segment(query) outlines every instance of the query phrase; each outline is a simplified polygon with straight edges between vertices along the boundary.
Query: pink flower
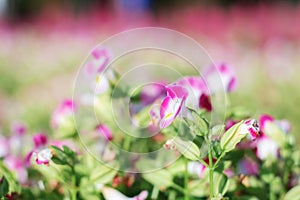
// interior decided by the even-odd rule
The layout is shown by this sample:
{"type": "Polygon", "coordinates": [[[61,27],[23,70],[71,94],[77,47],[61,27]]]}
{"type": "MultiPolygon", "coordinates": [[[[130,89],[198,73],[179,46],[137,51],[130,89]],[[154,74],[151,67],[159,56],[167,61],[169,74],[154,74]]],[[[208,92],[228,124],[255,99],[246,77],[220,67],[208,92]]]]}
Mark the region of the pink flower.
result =
{"type": "Polygon", "coordinates": [[[181,79],[175,83],[175,84],[179,85],[183,87],[188,91],[188,95],[185,104],[193,108],[202,108],[208,111],[212,111],[212,106],[210,101],[209,92],[207,86],[204,81],[201,77],[195,77],[191,76],[193,77],[186,77],[181,79]]]}
{"type": "Polygon", "coordinates": [[[57,128],[66,123],[67,119],[71,117],[76,108],[74,102],[70,99],[66,99],[68,100],[64,100],[61,104],[54,112],[51,119],[51,125],[53,128],[57,128]]]}
{"type": "Polygon", "coordinates": [[[245,130],[244,131],[245,133],[249,133],[250,138],[253,140],[254,140],[259,136],[260,130],[260,129],[256,120],[254,119],[248,119],[250,120],[246,120],[242,126],[240,127],[245,130]]]}
{"type": "Polygon", "coordinates": [[[32,156],[35,160],[38,165],[43,165],[41,164],[48,165],[49,165],[49,163],[51,159],[53,156],[52,150],[48,148],[44,148],[46,149],[43,149],[37,152],[33,152],[32,156]]]}
{"type": "Polygon", "coordinates": [[[11,171],[15,171],[17,175],[18,181],[23,184],[25,184],[27,182],[28,176],[27,170],[23,159],[17,156],[10,155],[6,157],[5,157],[4,161],[3,161],[6,165],[11,171]]]}
{"type": "Polygon", "coordinates": [[[34,134],[33,139],[35,147],[35,148],[39,148],[46,145],[47,143],[47,137],[44,133],[40,133],[35,135],[34,134]]]}
{"type": "Polygon", "coordinates": [[[136,196],[131,198],[126,196],[120,192],[112,188],[108,187],[103,187],[102,191],[103,195],[106,200],[145,200],[147,198],[148,194],[148,192],[147,191],[143,191],[138,195],[136,196]]]}
{"type": "Polygon", "coordinates": [[[268,122],[273,122],[274,120],[274,118],[272,116],[264,114],[265,115],[261,115],[259,121],[259,125],[261,129],[261,130],[263,134],[263,130],[265,129],[265,124],[268,122]]]}
{"type": "Polygon", "coordinates": [[[104,136],[107,141],[111,141],[113,138],[113,136],[110,129],[105,125],[104,124],[100,124],[96,127],[96,131],[102,135],[103,136],[104,136]]]}
{"type": "Polygon", "coordinates": [[[104,75],[104,70],[110,60],[110,55],[106,49],[100,47],[93,50],[91,54],[92,54],[92,60],[87,63],[84,68],[85,71],[88,79],[92,79],[96,78],[91,86],[95,93],[96,95],[101,94],[108,90],[110,85],[107,76],[104,75]]]}
{"type": "Polygon", "coordinates": [[[10,148],[8,142],[8,141],[4,136],[0,135],[0,158],[4,157],[9,154],[10,148]]]}
{"type": "Polygon", "coordinates": [[[263,136],[258,138],[258,140],[256,146],[256,155],[259,159],[264,160],[269,157],[277,158],[279,153],[279,148],[277,144],[271,139],[267,136],[265,135],[263,136]]]}
{"type": "Polygon", "coordinates": [[[16,122],[12,124],[11,129],[12,133],[16,135],[24,135],[24,134],[26,131],[27,130],[25,125],[21,123],[17,122],[16,122]]]}
{"type": "Polygon", "coordinates": [[[163,100],[161,104],[160,111],[160,117],[161,119],[160,124],[160,128],[165,128],[171,124],[177,116],[178,115],[187,96],[188,92],[182,87],[178,85],[171,85],[166,87],[167,91],[167,95],[163,100]]]}
{"type": "Polygon", "coordinates": [[[205,81],[208,83],[209,89],[210,89],[212,93],[214,93],[221,90],[220,85],[217,85],[216,82],[217,81],[220,79],[221,79],[223,87],[227,92],[232,92],[236,87],[236,80],[235,73],[232,67],[224,63],[218,63],[210,65],[208,68],[205,69],[203,74],[204,74],[205,81]]]}
{"type": "Polygon", "coordinates": [[[92,54],[93,58],[94,58],[93,63],[96,67],[97,68],[97,72],[101,72],[100,73],[104,70],[107,65],[109,61],[111,56],[110,56],[109,52],[105,49],[101,47],[99,48],[97,48],[93,50],[91,54],[92,54]]]}
{"type": "Polygon", "coordinates": [[[195,161],[190,161],[188,164],[188,172],[191,174],[196,174],[200,177],[198,178],[203,178],[205,172],[207,168],[207,167],[199,162],[195,161]]]}
{"type": "Polygon", "coordinates": [[[158,99],[162,97],[165,93],[165,84],[163,83],[157,83],[149,85],[143,87],[141,91],[141,102],[144,106],[147,105],[151,104],[157,100],[158,99]]]}
{"type": "Polygon", "coordinates": [[[238,167],[239,173],[247,175],[257,175],[259,170],[258,164],[256,162],[249,158],[245,158],[243,159],[239,162],[238,167]]]}

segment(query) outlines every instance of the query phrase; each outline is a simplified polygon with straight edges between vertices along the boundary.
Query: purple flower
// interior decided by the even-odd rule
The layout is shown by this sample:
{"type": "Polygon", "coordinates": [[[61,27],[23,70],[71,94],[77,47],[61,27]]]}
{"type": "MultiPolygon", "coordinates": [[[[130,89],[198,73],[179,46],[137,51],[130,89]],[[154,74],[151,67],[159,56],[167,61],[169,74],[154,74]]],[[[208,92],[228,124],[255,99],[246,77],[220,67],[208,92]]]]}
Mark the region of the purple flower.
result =
{"type": "Polygon", "coordinates": [[[105,125],[104,124],[100,124],[96,127],[96,131],[102,135],[103,136],[104,136],[107,141],[111,141],[113,138],[113,136],[110,129],[105,125]]]}
{"type": "Polygon", "coordinates": [[[160,117],[161,119],[160,124],[160,128],[164,128],[168,126],[172,123],[179,113],[186,98],[188,94],[188,92],[182,87],[178,85],[169,85],[171,86],[166,86],[167,94],[167,95],[163,100],[161,104],[160,111],[160,117]]]}
{"type": "Polygon", "coordinates": [[[216,85],[215,82],[221,78],[222,84],[224,89],[228,92],[232,92],[236,87],[236,80],[235,73],[232,67],[224,63],[217,63],[211,65],[204,70],[204,77],[209,86],[209,89],[214,93],[223,89],[218,86],[220,85],[216,85]]]}
{"type": "Polygon", "coordinates": [[[163,83],[156,83],[154,84],[148,85],[143,87],[141,91],[141,103],[145,106],[151,104],[157,100],[158,99],[162,97],[165,93],[165,84],[163,83]]]}
{"type": "Polygon", "coordinates": [[[239,173],[246,175],[257,175],[259,170],[258,164],[256,162],[249,158],[245,158],[243,159],[239,162],[238,167],[239,173]]]}

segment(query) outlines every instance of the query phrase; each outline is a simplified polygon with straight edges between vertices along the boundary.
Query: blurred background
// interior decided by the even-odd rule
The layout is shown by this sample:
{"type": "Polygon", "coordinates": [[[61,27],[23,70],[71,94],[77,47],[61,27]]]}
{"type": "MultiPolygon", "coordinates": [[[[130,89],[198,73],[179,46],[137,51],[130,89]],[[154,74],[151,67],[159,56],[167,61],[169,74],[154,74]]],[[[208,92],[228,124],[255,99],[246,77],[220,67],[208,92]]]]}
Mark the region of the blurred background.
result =
{"type": "Polygon", "coordinates": [[[147,26],[156,26],[174,29],[191,36],[204,46],[215,61],[224,61],[232,65],[237,70],[239,89],[231,95],[232,104],[237,105],[241,104],[255,111],[254,115],[257,116],[262,113],[268,113],[279,119],[285,118],[292,122],[293,131],[300,143],[300,114],[299,110],[300,94],[299,86],[300,82],[300,5],[298,0],[156,0],[25,0],[0,0],[0,126],[2,130],[8,129],[11,121],[25,121],[33,132],[49,130],[49,120],[51,112],[61,100],[72,97],[72,89],[77,70],[94,46],[113,34],[132,28],[147,26]]]}

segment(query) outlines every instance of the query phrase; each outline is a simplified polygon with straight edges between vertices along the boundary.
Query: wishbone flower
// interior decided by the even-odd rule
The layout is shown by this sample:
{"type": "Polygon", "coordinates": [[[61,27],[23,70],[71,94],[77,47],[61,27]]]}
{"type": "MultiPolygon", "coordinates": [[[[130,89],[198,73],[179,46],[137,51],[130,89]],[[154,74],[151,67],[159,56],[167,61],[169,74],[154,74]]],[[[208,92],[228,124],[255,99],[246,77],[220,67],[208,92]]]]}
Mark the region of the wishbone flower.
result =
{"type": "Polygon", "coordinates": [[[35,160],[38,165],[43,165],[41,164],[48,165],[49,165],[49,163],[51,159],[53,156],[53,151],[51,149],[47,148],[45,148],[38,152],[34,152],[32,155],[32,156],[35,160]]]}
{"type": "Polygon", "coordinates": [[[235,73],[232,67],[226,64],[221,62],[222,63],[216,63],[209,66],[205,69],[204,70],[203,75],[205,79],[205,80],[208,84],[209,88],[213,94],[214,93],[217,92],[223,89],[224,88],[226,92],[232,92],[236,87],[236,80],[235,73]],[[217,79],[218,81],[220,77],[221,79],[223,87],[223,88],[218,87],[221,85],[216,85],[215,82],[217,79]]]}
{"type": "Polygon", "coordinates": [[[160,128],[165,128],[171,124],[175,119],[178,115],[186,98],[188,94],[187,90],[184,88],[180,86],[176,85],[171,85],[166,87],[167,91],[167,95],[163,100],[161,104],[160,111],[160,117],[161,119],[160,124],[160,128]]]}
{"type": "Polygon", "coordinates": [[[148,194],[148,192],[147,191],[143,191],[138,195],[134,197],[130,197],[132,198],[126,196],[117,190],[114,189],[109,187],[103,187],[102,191],[103,195],[106,200],[145,200],[147,198],[148,194]]]}

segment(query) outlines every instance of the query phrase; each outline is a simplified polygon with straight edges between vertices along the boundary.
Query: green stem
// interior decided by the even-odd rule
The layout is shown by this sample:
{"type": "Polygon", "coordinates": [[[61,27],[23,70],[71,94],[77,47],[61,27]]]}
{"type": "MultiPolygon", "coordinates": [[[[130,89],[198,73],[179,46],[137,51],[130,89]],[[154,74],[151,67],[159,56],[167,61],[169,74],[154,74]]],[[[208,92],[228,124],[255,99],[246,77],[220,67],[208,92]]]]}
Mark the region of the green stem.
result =
{"type": "Polygon", "coordinates": [[[125,137],[123,145],[123,149],[127,151],[131,150],[130,149],[131,137],[130,136],[126,134],[125,137]]]}
{"type": "Polygon", "coordinates": [[[218,165],[218,164],[223,157],[224,157],[225,153],[226,152],[222,151],[221,155],[220,155],[214,164],[213,168],[214,166],[214,170],[218,165]]]}
{"type": "Polygon", "coordinates": [[[183,188],[180,186],[174,183],[172,186],[173,188],[177,190],[183,194],[185,194],[185,192],[184,188],[183,188]]]}
{"type": "Polygon", "coordinates": [[[209,163],[209,177],[210,193],[210,199],[212,199],[214,194],[213,187],[214,187],[213,182],[214,166],[212,156],[211,148],[211,144],[209,140],[207,138],[209,147],[208,153],[209,163]]]}
{"type": "Polygon", "coordinates": [[[185,167],[184,182],[184,187],[185,185],[184,190],[185,188],[184,198],[185,200],[189,200],[189,195],[188,180],[189,176],[188,171],[188,160],[185,158],[184,157],[185,167]]]}
{"type": "Polygon", "coordinates": [[[76,200],[77,198],[77,192],[76,177],[75,169],[72,165],[71,169],[72,171],[72,183],[71,194],[71,198],[72,200],[76,200]]]}

